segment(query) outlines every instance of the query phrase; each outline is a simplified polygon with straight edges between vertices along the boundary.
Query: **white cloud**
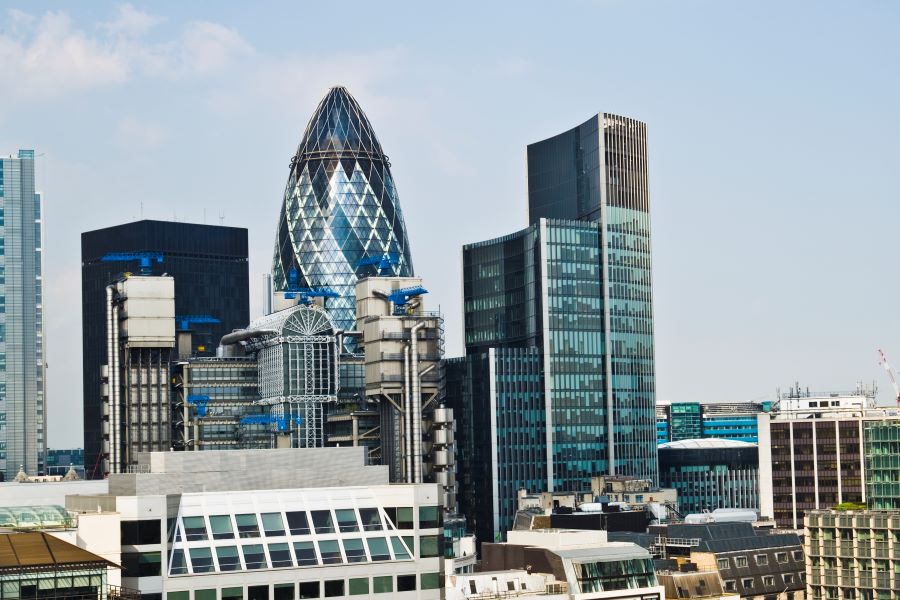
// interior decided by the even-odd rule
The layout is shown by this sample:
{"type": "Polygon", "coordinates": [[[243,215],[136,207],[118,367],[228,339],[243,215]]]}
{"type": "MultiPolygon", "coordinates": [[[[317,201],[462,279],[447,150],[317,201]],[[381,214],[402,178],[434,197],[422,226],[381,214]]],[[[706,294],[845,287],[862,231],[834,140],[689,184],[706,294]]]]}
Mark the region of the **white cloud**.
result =
{"type": "Polygon", "coordinates": [[[125,4],[118,7],[118,13],[115,19],[105,23],[101,23],[100,28],[112,36],[137,37],[143,36],[156,26],[164,22],[165,18],[140,11],[129,4],[125,4]]]}
{"type": "Polygon", "coordinates": [[[188,24],[182,37],[180,48],[182,66],[192,73],[200,74],[220,71],[237,59],[251,54],[253,49],[247,41],[234,30],[219,24],[202,21],[188,24]]]}

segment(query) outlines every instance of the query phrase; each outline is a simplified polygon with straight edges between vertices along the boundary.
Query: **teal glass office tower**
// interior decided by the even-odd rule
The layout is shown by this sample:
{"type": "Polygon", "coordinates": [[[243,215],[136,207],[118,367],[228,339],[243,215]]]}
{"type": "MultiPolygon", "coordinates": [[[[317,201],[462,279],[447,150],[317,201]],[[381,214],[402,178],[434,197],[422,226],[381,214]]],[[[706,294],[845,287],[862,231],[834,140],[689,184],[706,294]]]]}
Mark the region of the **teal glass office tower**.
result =
{"type": "Polygon", "coordinates": [[[44,472],[46,452],[45,371],[42,302],[42,198],[35,190],[35,163],[33,150],[19,150],[17,157],[0,158],[0,476],[9,482],[22,467],[30,475],[44,472]]]}
{"type": "Polygon", "coordinates": [[[274,290],[286,290],[291,284],[304,288],[328,287],[339,296],[328,300],[329,311],[336,324],[343,330],[355,329],[355,286],[358,277],[377,275],[408,277],[414,275],[404,222],[389,162],[368,119],[355,99],[342,87],[334,87],[328,91],[311,118],[291,163],[278,226],[272,271],[274,290]]]}

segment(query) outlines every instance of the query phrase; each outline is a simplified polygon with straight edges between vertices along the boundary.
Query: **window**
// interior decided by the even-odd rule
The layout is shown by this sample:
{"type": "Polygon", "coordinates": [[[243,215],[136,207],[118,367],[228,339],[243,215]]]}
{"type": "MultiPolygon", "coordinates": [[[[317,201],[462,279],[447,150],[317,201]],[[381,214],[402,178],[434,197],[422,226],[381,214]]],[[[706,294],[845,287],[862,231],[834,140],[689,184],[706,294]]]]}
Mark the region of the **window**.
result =
{"type": "Polygon", "coordinates": [[[362,539],[356,538],[343,540],[345,555],[346,553],[347,562],[351,563],[366,562],[367,560],[366,554],[362,539]]]}
{"type": "Polygon", "coordinates": [[[763,578],[763,582],[764,586],[769,587],[774,586],[775,584],[774,576],[764,576],[763,578]]]}
{"type": "Polygon", "coordinates": [[[225,539],[234,539],[234,534],[230,515],[214,515],[209,517],[210,523],[210,528],[212,532],[212,539],[216,540],[225,539]]]}
{"type": "Polygon", "coordinates": [[[794,550],[792,553],[793,559],[796,561],[803,561],[804,559],[802,550],[794,550]]]}
{"type": "Polygon", "coordinates": [[[222,589],[221,596],[222,600],[243,600],[243,587],[228,587],[222,589]]]}
{"type": "Polygon", "coordinates": [[[789,573],[785,573],[783,576],[784,583],[787,584],[791,584],[795,581],[794,580],[793,574],[789,573]]]}
{"type": "Polygon", "coordinates": [[[725,570],[730,568],[730,563],[728,559],[726,558],[719,558],[721,559],[717,559],[717,565],[719,570],[725,570]]]}
{"type": "Polygon", "coordinates": [[[775,556],[778,563],[784,563],[788,562],[787,552],[777,552],[775,556]]]}
{"type": "Polygon", "coordinates": [[[185,538],[188,541],[196,541],[207,540],[207,532],[204,518],[201,516],[193,516],[191,517],[183,517],[182,522],[184,530],[185,538]]]}
{"type": "Polygon", "coordinates": [[[273,600],[294,600],[295,596],[294,594],[295,586],[293,583],[283,583],[281,584],[275,584],[274,589],[273,600]]]}
{"type": "Polygon", "coordinates": [[[414,528],[413,517],[413,511],[412,507],[384,508],[384,510],[386,515],[396,529],[410,529],[414,528]]]}
{"type": "Polygon", "coordinates": [[[299,599],[320,598],[320,585],[318,581],[310,581],[308,582],[300,582],[298,588],[298,595],[299,599]]]}
{"type": "Polygon", "coordinates": [[[237,548],[236,546],[220,546],[216,548],[216,552],[219,566],[219,571],[233,571],[240,570],[241,566],[237,548]]]}
{"type": "Polygon", "coordinates": [[[355,532],[359,531],[359,527],[355,510],[351,509],[335,509],[335,515],[340,533],[341,532],[355,532]]]}
{"type": "Polygon", "coordinates": [[[383,529],[380,515],[377,508],[361,508],[359,511],[364,531],[379,531],[383,529]]]}
{"type": "Polygon", "coordinates": [[[269,544],[268,549],[272,568],[289,567],[293,566],[292,556],[287,543],[278,543],[274,544],[269,544]]]}
{"type": "Polygon", "coordinates": [[[334,527],[330,511],[326,510],[320,510],[318,511],[311,511],[312,519],[316,533],[319,534],[334,533],[334,527]]]}
{"type": "Polygon", "coordinates": [[[368,538],[367,541],[369,552],[372,561],[386,561],[392,559],[388,550],[387,541],[383,538],[368,538]]]}
{"type": "Polygon", "coordinates": [[[348,581],[348,585],[349,595],[360,595],[369,594],[369,580],[366,576],[365,578],[350,578],[348,581]]]}
{"type": "Polygon", "coordinates": [[[725,587],[725,591],[731,592],[735,592],[736,591],[735,580],[725,580],[724,583],[725,587]]]}
{"type": "Polygon", "coordinates": [[[294,550],[298,566],[319,565],[314,544],[312,541],[304,541],[302,542],[294,542],[294,550]]]}
{"type": "Polygon", "coordinates": [[[122,553],[121,557],[122,563],[122,577],[136,577],[157,576],[161,575],[161,552],[136,552],[134,553],[122,553]]]}
{"type": "Polygon", "coordinates": [[[192,569],[192,573],[201,573],[212,572],[214,568],[211,549],[208,547],[199,547],[195,548],[190,548],[189,551],[192,569]]]}
{"type": "Polygon", "coordinates": [[[263,513],[261,516],[263,526],[266,536],[285,536],[285,531],[281,515],[280,513],[263,513]]]}
{"type": "Polygon", "coordinates": [[[761,566],[769,564],[768,563],[768,559],[767,555],[763,554],[757,554],[755,557],[755,561],[757,565],[761,566]]]}
{"type": "Polygon", "coordinates": [[[234,516],[237,526],[238,534],[240,538],[252,538],[259,537],[260,534],[255,514],[239,514],[234,516]]]}
{"type": "Polygon", "coordinates": [[[173,553],[171,562],[169,566],[170,575],[175,575],[186,574],[188,571],[183,550],[177,548],[173,553]]]}
{"type": "Polygon", "coordinates": [[[166,596],[167,600],[189,600],[189,591],[169,591],[166,596]]]}
{"type": "Polygon", "coordinates": [[[146,520],[144,521],[123,521],[120,523],[121,545],[132,545],[155,544],[161,543],[161,525],[159,520],[146,520]]]}
{"type": "Polygon", "coordinates": [[[434,573],[425,573],[421,574],[421,580],[420,589],[425,590],[433,589],[437,589],[441,587],[440,574],[436,572],[434,573]]]}
{"type": "Polygon", "coordinates": [[[268,585],[258,585],[254,586],[249,586],[247,590],[247,600],[269,600],[269,590],[268,585]]]}
{"type": "Polygon", "coordinates": [[[393,576],[377,576],[372,578],[373,593],[393,593],[393,576]]]}
{"type": "Polygon", "coordinates": [[[410,591],[414,591],[416,588],[416,575],[397,575],[397,592],[410,591]]]}
{"type": "Polygon", "coordinates": [[[411,558],[409,552],[404,545],[400,538],[396,536],[391,536],[391,543],[394,553],[395,558],[398,560],[407,560],[411,558]]]}
{"type": "Polygon", "coordinates": [[[308,535],[310,532],[306,511],[300,511],[298,512],[290,512],[286,513],[289,530],[292,535],[308,535]]]}
{"type": "Polygon", "coordinates": [[[735,558],[735,565],[739,568],[748,566],[748,561],[746,556],[738,556],[736,557],[735,558]]]}
{"type": "Polygon", "coordinates": [[[745,578],[743,579],[742,580],[742,585],[745,589],[746,590],[753,589],[754,585],[754,580],[751,578],[745,578]]]}
{"type": "Polygon", "coordinates": [[[439,542],[440,536],[420,536],[419,540],[420,548],[420,558],[433,557],[437,557],[441,555],[440,544],[439,542]]]}
{"type": "Polygon", "coordinates": [[[339,543],[337,540],[321,540],[319,543],[319,550],[323,564],[339,564],[343,562],[342,556],[339,543]]]}
{"type": "Polygon", "coordinates": [[[217,600],[217,589],[199,589],[194,591],[194,600],[217,600]]]}
{"type": "Polygon", "coordinates": [[[242,546],[242,550],[245,564],[247,570],[267,568],[265,554],[262,545],[252,544],[242,546]]]}
{"type": "Polygon", "coordinates": [[[326,580],[324,583],[324,592],[325,597],[337,597],[345,595],[344,592],[344,580],[326,580]]]}
{"type": "Polygon", "coordinates": [[[441,526],[440,511],[437,506],[419,506],[419,528],[423,528],[427,529],[432,528],[437,528],[441,526]]]}

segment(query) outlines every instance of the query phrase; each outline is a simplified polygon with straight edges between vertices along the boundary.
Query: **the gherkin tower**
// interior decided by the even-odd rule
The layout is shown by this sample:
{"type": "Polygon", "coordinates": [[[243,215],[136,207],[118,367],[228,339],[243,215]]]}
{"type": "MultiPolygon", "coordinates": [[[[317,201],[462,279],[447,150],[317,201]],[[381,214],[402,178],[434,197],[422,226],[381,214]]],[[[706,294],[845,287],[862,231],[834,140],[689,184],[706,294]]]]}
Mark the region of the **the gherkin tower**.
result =
{"type": "Polygon", "coordinates": [[[368,119],[354,98],[342,87],[334,87],[328,91],[311,118],[291,164],[279,221],[273,265],[273,282],[276,291],[287,290],[289,286],[333,289],[340,297],[328,300],[328,309],[337,326],[349,330],[355,326],[355,285],[358,277],[373,275],[412,276],[413,270],[405,226],[389,163],[368,119]]]}

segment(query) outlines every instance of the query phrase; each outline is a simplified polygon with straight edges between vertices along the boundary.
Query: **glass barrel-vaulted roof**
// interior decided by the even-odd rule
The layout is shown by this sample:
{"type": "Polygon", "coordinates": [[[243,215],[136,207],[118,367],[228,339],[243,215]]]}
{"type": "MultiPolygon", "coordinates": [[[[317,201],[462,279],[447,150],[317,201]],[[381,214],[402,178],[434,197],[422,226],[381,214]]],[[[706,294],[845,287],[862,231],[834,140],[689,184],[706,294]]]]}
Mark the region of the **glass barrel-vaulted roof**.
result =
{"type": "Polygon", "coordinates": [[[279,221],[273,264],[274,290],[288,290],[292,270],[297,272],[297,287],[327,287],[339,294],[338,298],[328,299],[327,306],[338,327],[348,330],[355,326],[355,285],[358,277],[377,275],[412,276],[413,270],[405,226],[389,163],[369,121],[354,98],[342,87],[334,87],[328,91],[312,116],[290,165],[290,171],[279,221]]]}

